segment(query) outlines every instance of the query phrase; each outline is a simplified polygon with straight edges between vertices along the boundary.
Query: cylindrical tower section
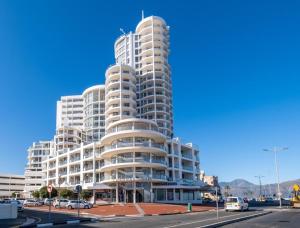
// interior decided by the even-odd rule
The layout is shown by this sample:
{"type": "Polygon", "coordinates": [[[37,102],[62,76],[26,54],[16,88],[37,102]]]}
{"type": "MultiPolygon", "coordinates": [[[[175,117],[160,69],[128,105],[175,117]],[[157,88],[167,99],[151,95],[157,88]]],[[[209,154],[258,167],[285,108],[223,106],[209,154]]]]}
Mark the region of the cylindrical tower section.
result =
{"type": "Polygon", "coordinates": [[[173,118],[172,95],[172,88],[170,66],[168,62],[169,50],[169,28],[161,17],[152,16],[144,19],[137,25],[136,32],[138,39],[138,47],[139,45],[138,57],[134,58],[140,61],[134,64],[137,68],[138,92],[138,98],[137,102],[138,108],[138,117],[154,120],[158,125],[161,133],[165,134],[168,138],[173,136],[173,118]]]}
{"type": "Polygon", "coordinates": [[[116,64],[123,64],[128,65],[132,67],[134,67],[134,36],[135,36],[131,31],[130,33],[122,35],[115,41],[114,47],[114,51],[116,64]]]}
{"type": "MultiPolygon", "coordinates": [[[[110,124],[107,130],[107,134],[101,139],[102,151],[100,155],[96,160],[96,175],[101,183],[104,183],[115,189],[116,196],[121,196],[126,190],[126,194],[132,198],[134,203],[138,201],[147,202],[151,202],[151,195],[153,185],[165,183],[168,181],[168,172],[167,145],[166,136],[159,132],[157,124],[153,121],[135,118],[131,118],[118,121],[110,124]]],[[[119,197],[118,201],[122,201],[123,197],[119,197]]]]}
{"type": "Polygon", "coordinates": [[[106,73],[105,92],[106,90],[105,101],[105,108],[106,130],[108,129],[110,124],[119,120],[123,119],[136,117],[136,80],[134,70],[130,66],[126,65],[113,65],[107,69],[106,73]]]}
{"type": "Polygon", "coordinates": [[[84,114],[84,130],[86,133],[86,141],[89,142],[94,142],[98,141],[104,136],[105,132],[105,86],[103,85],[98,85],[90,87],[83,92],[84,114]]]}

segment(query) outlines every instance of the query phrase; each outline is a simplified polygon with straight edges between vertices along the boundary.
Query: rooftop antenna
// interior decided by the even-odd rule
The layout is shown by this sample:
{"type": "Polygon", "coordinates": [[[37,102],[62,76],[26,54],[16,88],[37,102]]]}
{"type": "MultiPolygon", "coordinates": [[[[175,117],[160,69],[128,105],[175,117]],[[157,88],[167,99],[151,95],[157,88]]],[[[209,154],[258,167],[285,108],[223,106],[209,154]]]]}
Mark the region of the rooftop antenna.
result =
{"type": "Polygon", "coordinates": [[[120,28],[120,30],[125,36],[126,34],[122,28],[120,28]]]}
{"type": "Polygon", "coordinates": [[[144,18],[144,10],[142,10],[142,21],[144,18]]]}

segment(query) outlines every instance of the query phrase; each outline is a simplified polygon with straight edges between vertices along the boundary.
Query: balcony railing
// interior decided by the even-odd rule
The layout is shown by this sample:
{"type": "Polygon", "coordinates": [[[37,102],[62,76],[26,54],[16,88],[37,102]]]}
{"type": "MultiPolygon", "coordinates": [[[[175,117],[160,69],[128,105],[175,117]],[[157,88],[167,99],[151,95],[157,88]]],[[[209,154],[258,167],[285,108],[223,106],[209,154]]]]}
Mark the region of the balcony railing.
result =
{"type": "Polygon", "coordinates": [[[70,163],[71,162],[79,161],[80,159],[80,157],[71,157],[70,159],[70,163]]]}
{"type": "Polygon", "coordinates": [[[67,171],[62,171],[64,172],[59,172],[59,175],[67,175],[67,171]]]}
{"type": "Polygon", "coordinates": [[[193,158],[191,154],[188,154],[182,153],[182,157],[185,158],[192,159],[193,158]]]}
{"type": "Polygon", "coordinates": [[[92,170],[93,168],[93,166],[91,165],[89,166],[84,166],[83,169],[85,171],[92,170]]]}
{"type": "Polygon", "coordinates": [[[71,168],[70,173],[75,173],[80,172],[80,168],[74,168],[76,169],[72,169],[71,168]]]}
{"type": "Polygon", "coordinates": [[[72,185],[75,185],[80,184],[80,180],[75,180],[77,181],[70,181],[71,186],[72,185]]]}
{"type": "Polygon", "coordinates": [[[83,156],[83,158],[88,158],[92,157],[93,153],[91,152],[89,153],[85,153],[83,156]]]}
{"type": "Polygon", "coordinates": [[[182,166],[183,171],[184,170],[193,171],[193,167],[191,166],[182,166]]]}
{"type": "Polygon", "coordinates": [[[119,148],[130,147],[148,147],[157,148],[166,151],[166,147],[162,144],[155,143],[143,142],[135,142],[137,143],[129,142],[125,143],[125,142],[123,143],[118,143],[110,146],[106,146],[104,149],[104,151],[106,151],[119,148]]]}
{"type": "Polygon", "coordinates": [[[67,160],[62,160],[64,161],[60,161],[59,164],[60,166],[63,165],[67,164],[67,160]]]}

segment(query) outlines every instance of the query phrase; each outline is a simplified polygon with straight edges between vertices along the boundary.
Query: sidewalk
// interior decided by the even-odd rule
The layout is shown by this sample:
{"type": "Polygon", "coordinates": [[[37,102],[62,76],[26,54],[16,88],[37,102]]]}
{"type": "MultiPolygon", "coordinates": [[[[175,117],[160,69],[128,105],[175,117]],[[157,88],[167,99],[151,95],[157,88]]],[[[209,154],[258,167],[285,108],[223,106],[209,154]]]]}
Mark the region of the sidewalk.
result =
{"type": "MultiPolygon", "coordinates": [[[[187,213],[187,206],[185,205],[178,205],[168,204],[150,203],[139,203],[140,207],[144,210],[144,214],[147,215],[159,215],[172,214],[187,213]]],[[[192,212],[198,212],[207,211],[213,209],[214,209],[214,207],[208,206],[192,206],[192,212]]]]}
{"type": "MultiPolygon", "coordinates": [[[[80,209],[80,213],[83,215],[90,215],[102,217],[121,216],[138,216],[163,215],[174,214],[187,213],[187,206],[185,205],[164,204],[158,203],[139,203],[137,204],[129,203],[127,204],[123,204],[101,205],[96,205],[90,209],[80,209]]],[[[52,207],[50,211],[69,214],[77,214],[77,209],[73,209],[71,210],[63,208],[59,209],[52,207]]],[[[206,211],[214,209],[214,207],[208,206],[192,206],[192,212],[199,212],[206,211]]],[[[48,211],[48,206],[42,206],[40,207],[31,207],[27,209],[30,209],[44,211],[48,211]]]]}

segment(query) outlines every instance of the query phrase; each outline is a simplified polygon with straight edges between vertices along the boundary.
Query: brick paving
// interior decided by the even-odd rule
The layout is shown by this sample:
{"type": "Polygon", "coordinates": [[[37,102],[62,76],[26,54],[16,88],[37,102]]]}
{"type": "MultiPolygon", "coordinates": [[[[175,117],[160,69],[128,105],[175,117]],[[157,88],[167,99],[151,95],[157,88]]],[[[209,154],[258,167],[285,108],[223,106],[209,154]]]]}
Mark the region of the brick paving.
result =
{"type": "MultiPolygon", "coordinates": [[[[168,214],[187,213],[187,205],[175,205],[171,204],[151,203],[139,203],[138,205],[141,210],[138,210],[136,206],[131,203],[126,204],[122,204],[100,205],[96,205],[90,209],[80,209],[80,213],[89,215],[87,214],[98,216],[123,216],[146,215],[153,215],[168,214]]],[[[214,207],[208,206],[193,206],[191,211],[196,212],[207,211],[215,208],[214,207]]],[[[51,206],[51,211],[66,213],[77,213],[77,209],[69,209],[63,208],[57,209],[51,206]]],[[[38,207],[29,207],[32,209],[40,210],[44,211],[48,211],[49,206],[40,206],[38,207]]]]}
{"type": "MultiPolygon", "coordinates": [[[[143,210],[145,215],[158,214],[169,214],[182,213],[186,213],[187,211],[187,205],[178,205],[168,204],[148,203],[139,203],[140,206],[143,210]]],[[[208,206],[193,206],[192,209],[193,212],[197,212],[206,211],[213,209],[214,209],[214,207],[208,206]]]]}

